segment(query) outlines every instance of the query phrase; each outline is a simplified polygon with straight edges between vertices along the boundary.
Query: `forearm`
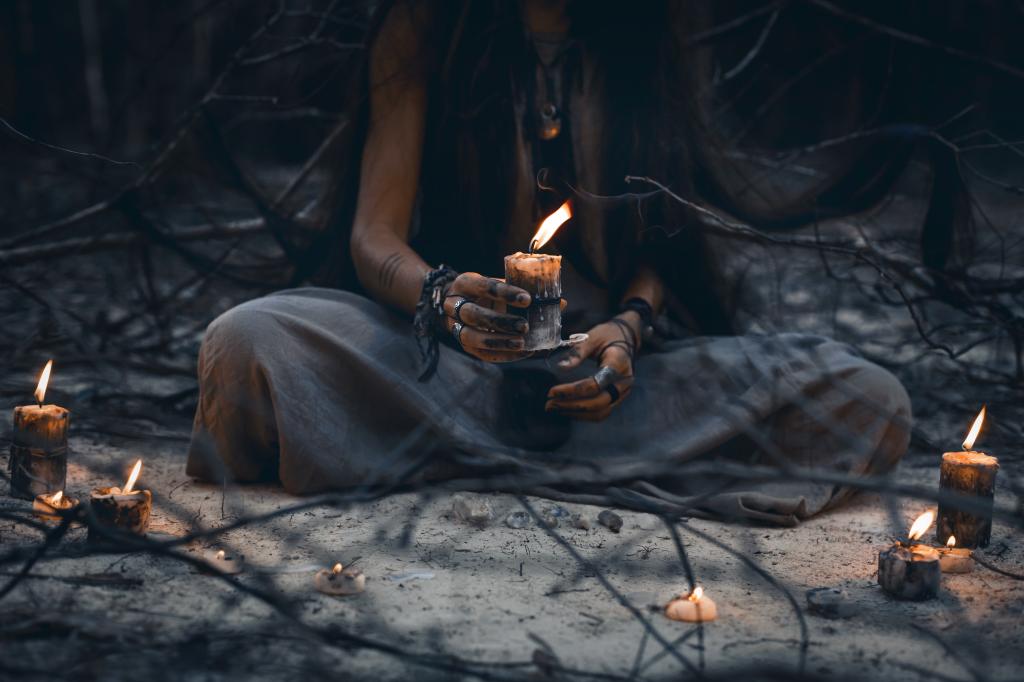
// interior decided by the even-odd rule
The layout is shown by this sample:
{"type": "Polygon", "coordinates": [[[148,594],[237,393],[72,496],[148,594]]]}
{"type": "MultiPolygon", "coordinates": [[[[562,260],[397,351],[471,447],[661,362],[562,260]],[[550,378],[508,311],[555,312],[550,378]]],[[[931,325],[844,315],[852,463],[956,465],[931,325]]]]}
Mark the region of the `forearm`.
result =
{"type": "MultiPolygon", "coordinates": [[[[655,317],[659,314],[664,301],[664,284],[654,269],[648,266],[641,266],[627,287],[620,301],[620,305],[631,299],[638,298],[647,302],[651,307],[652,312],[655,317]]],[[[643,335],[643,321],[639,313],[632,311],[625,311],[616,316],[626,321],[635,332],[635,337],[638,341],[642,341],[643,335]]]]}
{"type": "Polygon", "coordinates": [[[359,231],[352,241],[352,256],[360,283],[375,300],[396,308],[410,315],[414,314],[421,292],[425,275],[431,268],[395,231],[387,229],[374,229],[370,226],[359,231]]]}

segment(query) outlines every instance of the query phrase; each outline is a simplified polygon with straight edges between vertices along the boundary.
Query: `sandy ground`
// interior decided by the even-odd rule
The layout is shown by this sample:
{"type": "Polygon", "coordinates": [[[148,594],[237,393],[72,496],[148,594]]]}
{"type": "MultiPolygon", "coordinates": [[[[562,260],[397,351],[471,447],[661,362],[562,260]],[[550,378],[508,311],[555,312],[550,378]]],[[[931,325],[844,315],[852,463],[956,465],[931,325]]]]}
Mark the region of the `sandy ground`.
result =
{"type": "MultiPolygon", "coordinates": [[[[541,528],[509,529],[501,520],[518,505],[510,495],[486,495],[498,519],[482,530],[455,520],[449,496],[428,500],[415,495],[397,495],[371,504],[303,511],[229,533],[215,545],[246,555],[247,569],[237,580],[279,595],[304,622],[350,632],[414,654],[450,653],[472,659],[524,664],[498,670],[503,675],[530,677],[540,673],[530,661],[535,650],[548,646],[564,667],[653,680],[674,677],[684,669],[599,582],[598,571],[633,604],[664,639],[673,640],[695,628],[665,619],[660,607],[686,585],[668,533],[655,516],[622,511],[625,524],[618,535],[595,523],[590,530],[558,529],[591,566],[581,566],[541,528]],[[336,561],[361,565],[368,579],[364,594],[342,598],[325,596],[312,589],[313,571],[336,561]]],[[[816,587],[838,587],[847,591],[855,614],[839,621],[808,615],[807,671],[824,676],[887,679],[1020,680],[1024,641],[1024,584],[978,567],[971,575],[944,577],[940,598],[922,603],[899,603],[886,596],[875,582],[877,552],[892,541],[881,500],[864,495],[849,506],[791,529],[736,526],[690,519],[682,536],[706,593],[717,602],[720,618],[703,630],[703,651],[694,632],[679,649],[689,662],[716,674],[751,666],[796,668],[800,647],[800,624],[786,598],[735,556],[689,534],[688,528],[700,529],[755,560],[806,606],[805,591],[816,587]]],[[[2,601],[5,675],[34,679],[28,671],[53,671],[78,679],[306,679],[309,665],[326,665],[342,678],[423,679],[428,671],[381,653],[311,645],[297,628],[257,600],[173,558],[142,553],[43,559],[26,581],[2,601]],[[37,625],[60,622],[42,637],[37,625]]],[[[141,483],[155,492],[151,537],[168,540],[197,528],[216,528],[244,515],[275,510],[297,502],[275,487],[222,488],[192,481],[183,474],[183,442],[173,440],[154,450],[76,439],[67,489],[81,497],[95,485],[109,483],[139,455],[146,461],[141,483]]],[[[1024,565],[1024,545],[997,523],[987,557],[1012,570],[1024,565]]],[[[911,482],[935,484],[937,458],[921,454],[904,461],[901,473],[911,482]]],[[[0,542],[6,551],[32,537],[5,520],[0,527],[0,542]]],[[[70,553],[87,541],[79,528],[56,551],[70,553]]],[[[908,501],[900,512],[908,522],[925,504],[908,501]]],[[[201,558],[210,546],[196,541],[185,549],[190,556],[201,558]]],[[[600,508],[564,505],[593,519],[600,508]]],[[[24,508],[29,504],[3,498],[3,508],[24,508]]],[[[539,509],[552,503],[534,499],[539,509]]]]}

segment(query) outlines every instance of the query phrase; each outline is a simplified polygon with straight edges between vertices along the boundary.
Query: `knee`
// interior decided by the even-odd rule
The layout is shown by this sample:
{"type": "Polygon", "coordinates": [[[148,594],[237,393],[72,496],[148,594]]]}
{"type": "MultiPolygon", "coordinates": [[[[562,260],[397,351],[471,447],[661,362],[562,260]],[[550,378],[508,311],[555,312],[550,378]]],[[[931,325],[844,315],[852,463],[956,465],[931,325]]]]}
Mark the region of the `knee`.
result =
{"type": "Polygon", "coordinates": [[[889,370],[865,361],[859,368],[846,377],[844,382],[858,411],[865,415],[865,421],[875,421],[878,437],[873,468],[880,472],[891,469],[905,453],[909,445],[912,423],[912,411],[910,398],[901,382],[889,370]]]}
{"type": "Polygon", "coordinates": [[[251,366],[258,357],[261,346],[268,341],[269,333],[273,326],[273,312],[263,299],[256,299],[241,304],[221,314],[208,325],[201,346],[199,356],[200,368],[206,367],[211,369],[216,366],[221,371],[240,366],[251,366]]]}

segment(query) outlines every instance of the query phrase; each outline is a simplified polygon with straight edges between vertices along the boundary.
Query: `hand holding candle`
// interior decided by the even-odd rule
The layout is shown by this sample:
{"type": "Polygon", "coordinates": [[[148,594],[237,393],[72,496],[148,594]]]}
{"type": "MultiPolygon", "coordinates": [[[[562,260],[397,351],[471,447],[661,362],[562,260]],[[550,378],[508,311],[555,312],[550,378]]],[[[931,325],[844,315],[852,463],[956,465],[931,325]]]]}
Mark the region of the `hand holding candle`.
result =
{"type": "Polygon", "coordinates": [[[13,418],[13,432],[9,464],[12,495],[26,499],[32,499],[41,494],[51,494],[64,489],[66,481],[67,457],[67,437],[69,421],[68,409],[52,404],[43,404],[50,377],[53,361],[49,360],[44,367],[34,393],[37,405],[16,406],[13,418]]]}

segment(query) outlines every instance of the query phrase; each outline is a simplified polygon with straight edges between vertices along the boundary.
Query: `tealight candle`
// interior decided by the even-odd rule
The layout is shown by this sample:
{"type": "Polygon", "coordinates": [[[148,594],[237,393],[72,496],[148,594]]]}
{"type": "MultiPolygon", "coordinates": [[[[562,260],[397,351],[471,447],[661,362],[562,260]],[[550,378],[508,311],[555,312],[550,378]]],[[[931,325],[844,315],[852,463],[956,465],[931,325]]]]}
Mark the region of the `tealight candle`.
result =
{"type": "Polygon", "coordinates": [[[973,496],[986,504],[987,512],[980,514],[962,511],[946,502],[940,500],[936,539],[940,542],[952,535],[961,547],[971,548],[988,546],[990,540],[995,484],[999,463],[997,458],[972,450],[985,418],[986,411],[984,406],[976,418],[963,445],[964,451],[943,453],[940,469],[940,491],[950,493],[973,496]]]}
{"type": "Polygon", "coordinates": [[[56,405],[43,403],[51,372],[53,361],[49,360],[43,369],[34,394],[37,404],[15,407],[13,417],[13,430],[9,465],[10,471],[11,495],[25,499],[32,499],[41,494],[51,494],[64,489],[66,482],[67,456],[67,436],[69,420],[69,410],[56,405]]]}
{"type": "Polygon", "coordinates": [[[322,593],[334,596],[355,594],[363,592],[365,588],[365,576],[359,568],[351,566],[344,568],[341,563],[337,563],[330,569],[321,569],[314,576],[314,587],[322,593]]]}
{"type": "Polygon", "coordinates": [[[906,541],[902,541],[878,553],[878,583],[887,592],[900,599],[911,600],[923,600],[933,598],[938,592],[941,575],[938,549],[922,544],[912,544],[912,541],[917,540],[928,530],[934,519],[934,512],[928,511],[919,516],[912,525],[906,541]]]}
{"type": "Polygon", "coordinates": [[[136,462],[123,489],[115,486],[93,489],[91,496],[91,509],[97,523],[102,526],[140,535],[145,534],[148,527],[152,504],[152,493],[148,490],[133,490],[142,465],[141,459],[136,462]]]}
{"type": "Polygon", "coordinates": [[[64,513],[66,513],[77,507],[79,503],[77,499],[65,496],[62,490],[52,494],[41,494],[36,497],[33,502],[33,511],[36,517],[46,521],[60,521],[64,513]]]}
{"type": "Polygon", "coordinates": [[[244,556],[231,553],[224,549],[218,549],[214,550],[209,550],[205,555],[205,560],[213,571],[225,574],[238,574],[243,570],[245,561],[244,556]]]}
{"type": "Polygon", "coordinates": [[[937,549],[939,556],[940,565],[942,573],[960,574],[972,572],[974,563],[971,550],[964,548],[956,547],[956,540],[955,536],[950,536],[945,547],[937,549]]]}
{"type": "Polygon", "coordinates": [[[717,620],[717,607],[714,601],[703,595],[703,587],[697,586],[689,595],[672,600],[666,607],[665,614],[670,619],[678,621],[699,623],[717,620]]]}
{"type": "Polygon", "coordinates": [[[559,227],[572,217],[571,206],[568,201],[543,221],[531,241],[529,253],[519,252],[505,257],[505,278],[507,283],[526,290],[531,295],[531,304],[526,308],[509,307],[508,312],[526,318],[528,325],[524,347],[526,351],[547,350],[559,347],[561,343],[561,256],[535,253],[552,238],[559,227]]]}

